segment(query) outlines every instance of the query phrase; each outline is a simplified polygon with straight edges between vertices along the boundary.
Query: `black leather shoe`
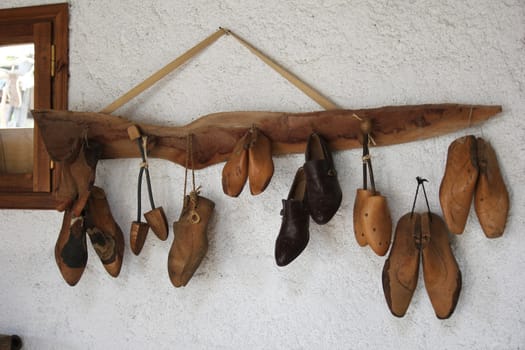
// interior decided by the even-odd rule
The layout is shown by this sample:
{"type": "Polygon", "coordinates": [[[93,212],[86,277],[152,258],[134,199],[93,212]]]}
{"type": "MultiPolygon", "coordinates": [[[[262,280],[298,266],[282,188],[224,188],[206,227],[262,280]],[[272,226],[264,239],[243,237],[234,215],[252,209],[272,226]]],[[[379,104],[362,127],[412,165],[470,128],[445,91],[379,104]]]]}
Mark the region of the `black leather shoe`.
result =
{"type": "Polygon", "coordinates": [[[283,216],[280,231],[276,241],[275,250],[275,255],[277,266],[284,266],[288,264],[298,257],[307,246],[309,239],[309,214],[304,201],[306,182],[305,176],[303,168],[299,168],[296,174],[287,199],[283,201],[283,209],[280,214],[283,216]]]}
{"type": "Polygon", "coordinates": [[[305,158],[304,170],[306,178],[306,189],[307,195],[306,204],[312,218],[317,224],[326,224],[335,214],[339,208],[342,198],[342,192],[338,180],[331,153],[325,140],[320,135],[313,133],[309,137],[306,149],[305,158]]]}

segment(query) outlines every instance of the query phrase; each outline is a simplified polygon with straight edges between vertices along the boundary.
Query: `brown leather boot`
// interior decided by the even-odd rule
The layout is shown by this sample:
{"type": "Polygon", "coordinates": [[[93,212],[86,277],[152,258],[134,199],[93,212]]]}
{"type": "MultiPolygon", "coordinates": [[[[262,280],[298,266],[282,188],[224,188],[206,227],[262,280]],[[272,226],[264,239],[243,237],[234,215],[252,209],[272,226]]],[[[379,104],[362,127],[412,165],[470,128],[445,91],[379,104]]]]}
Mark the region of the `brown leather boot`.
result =
{"type": "Polygon", "coordinates": [[[353,222],[354,232],[356,240],[362,248],[368,244],[365,236],[364,229],[362,223],[362,211],[366,201],[372,194],[370,190],[361,189],[357,189],[354,205],[353,214],[353,222]]]}
{"type": "Polygon", "coordinates": [[[236,144],[231,154],[222,171],[222,182],[223,192],[229,196],[236,197],[241,193],[248,177],[248,150],[251,134],[247,132],[236,144]]]}
{"type": "Polygon", "coordinates": [[[387,252],[390,246],[392,231],[392,221],[386,198],[377,192],[376,195],[372,195],[365,199],[363,206],[360,213],[362,227],[366,241],[377,255],[384,256],[387,252]]]}
{"type": "Polygon", "coordinates": [[[419,270],[419,262],[420,252],[415,243],[415,237],[420,236],[420,215],[417,213],[408,213],[401,217],[397,223],[393,245],[388,258],[385,262],[382,274],[383,289],[388,306],[393,315],[402,318],[405,314],[417,285],[419,270]]]}
{"type": "Polygon", "coordinates": [[[477,146],[479,170],[479,178],[476,186],[475,199],[474,203],[477,216],[481,226],[485,234],[488,238],[495,238],[499,237],[503,234],[506,223],[509,207],[509,197],[507,189],[502,177],[495,152],[491,145],[479,137],[477,140],[477,146]]]}
{"type": "Polygon", "coordinates": [[[275,258],[278,266],[283,266],[287,265],[300,255],[307,246],[309,239],[309,214],[304,201],[306,186],[306,180],[303,168],[299,168],[296,174],[287,199],[283,201],[283,208],[281,212],[282,218],[281,227],[275,245],[275,258]]]}
{"type": "Polygon", "coordinates": [[[104,190],[94,185],[91,192],[86,209],[85,223],[86,231],[92,244],[104,267],[109,274],[114,277],[118,276],[121,269],[124,250],[124,239],[123,234],[119,226],[115,221],[112,215],[104,190]]]}
{"type": "Polygon", "coordinates": [[[174,232],[174,239],[168,257],[168,271],[171,282],[176,287],[185,286],[189,281],[199,266],[207,251],[208,247],[207,227],[215,206],[214,202],[206,198],[199,196],[196,192],[192,192],[190,195],[185,197],[184,204],[179,220],[173,224],[174,232]]]}
{"type": "Polygon", "coordinates": [[[66,210],[64,213],[63,223],[55,246],[55,256],[56,262],[65,281],[72,286],[76,285],[80,279],[85,269],[87,261],[87,256],[86,235],[83,216],[76,217],[71,210],[66,210]]]}
{"type": "Polygon", "coordinates": [[[437,317],[441,319],[445,319],[450,317],[456,307],[462,284],[460,270],[451,249],[449,239],[449,234],[445,223],[440,216],[433,214],[427,213],[421,215],[421,226],[422,236],[426,235],[430,237],[428,243],[422,245],[422,261],[424,278],[426,289],[437,317]]]}
{"type": "Polygon", "coordinates": [[[250,145],[248,151],[248,158],[249,162],[248,169],[248,174],[251,194],[256,195],[263,192],[270,182],[274,172],[274,166],[272,156],[272,148],[271,141],[262,133],[256,128],[252,128],[250,145]]]}
{"type": "Polygon", "coordinates": [[[451,233],[461,234],[464,230],[470,209],[475,187],[478,177],[478,164],[476,146],[476,140],[474,136],[470,135],[459,138],[452,142],[448,149],[447,161],[444,176],[441,183],[439,196],[444,218],[451,233]]]}
{"type": "Polygon", "coordinates": [[[90,141],[88,145],[87,141],[82,145],[79,153],[76,159],[71,163],[70,168],[71,174],[75,182],[78,193],[78,198],[74,204],[72,209],[74,216],[79,216],[82,211],[83,210],[88,199],[95,180],[96,171],[96,167],[100,154],[101,149],[99,145],[93,141],[90,141]]]}

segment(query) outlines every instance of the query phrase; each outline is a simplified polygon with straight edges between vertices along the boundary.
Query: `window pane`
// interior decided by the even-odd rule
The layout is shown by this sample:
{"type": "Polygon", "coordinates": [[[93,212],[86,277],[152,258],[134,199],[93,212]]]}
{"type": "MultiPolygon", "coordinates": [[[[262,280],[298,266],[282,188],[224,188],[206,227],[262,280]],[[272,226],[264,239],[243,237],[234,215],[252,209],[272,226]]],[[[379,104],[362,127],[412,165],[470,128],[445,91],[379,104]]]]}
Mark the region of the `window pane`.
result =
{"type": "Polygon", "coordinates": [[[33,108],[34,68],[34,44],[25,44],[23,45],[0,46],[0,173],[31,173],[33,169],[33,129],[34,122],[29,111],[33,108]]]}

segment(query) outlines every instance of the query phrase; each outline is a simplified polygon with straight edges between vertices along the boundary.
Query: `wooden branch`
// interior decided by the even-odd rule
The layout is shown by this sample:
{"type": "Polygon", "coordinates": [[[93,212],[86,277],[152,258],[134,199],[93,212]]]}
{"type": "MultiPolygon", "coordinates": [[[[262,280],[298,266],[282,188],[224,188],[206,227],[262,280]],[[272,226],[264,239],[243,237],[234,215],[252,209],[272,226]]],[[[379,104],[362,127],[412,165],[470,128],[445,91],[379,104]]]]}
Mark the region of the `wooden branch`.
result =
{"type": "Polygon", "coordinates": [[[335,151],[361,147],[360,122],[351,115],[355,114],[362,118],[369,118],[373,124],[373,136],[378,146],[390,145],[413,141],[441,135],[481,123],[501,112],[501,106],[479,106],[451,104],[436,104],[438,105],[392,106],[379,108],[352,110],[337,110],[303,113],[261,112],[226,112],[207,115],[187,125],[179,127],[168,127],[133,123],[126,119],[101,113],[48,110],[33,111],[33,115],[40,129],[47,149],[54,161],[63,161],[71,153],[80,138],[86,137],[103,145],[102,158],[140,158],[136,145],[128,137],[127,128],[133,124],[137,125],[143,134],[149,137],[149,156],[169,160],[184,166],[186,154],[186,136],[190,133],[194,134],[193,143],[195,168],[198,169],[227,160],[236,142],[252,125],[256,125],[272,142],[273,154],[303,153],[308,136],[315,131],[325,137],[335,151]]]}

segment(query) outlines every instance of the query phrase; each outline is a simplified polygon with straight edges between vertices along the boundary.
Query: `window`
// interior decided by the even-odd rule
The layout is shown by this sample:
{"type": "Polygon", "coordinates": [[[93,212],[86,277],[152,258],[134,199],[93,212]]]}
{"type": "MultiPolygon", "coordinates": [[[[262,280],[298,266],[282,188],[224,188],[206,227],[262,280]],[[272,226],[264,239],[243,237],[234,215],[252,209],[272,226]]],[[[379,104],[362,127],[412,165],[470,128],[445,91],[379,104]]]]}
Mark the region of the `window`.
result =
{"type": "Polygon", "coordinates": [[[68,57],[68,4],[49,5],[9,9],[0,9],[0,208],[24,208],[43,209],[54,208],[53,192],[57,184],[56,170],[46,151],[38,131],[29,112],[32,109],[67,109],[68,57]]]}

